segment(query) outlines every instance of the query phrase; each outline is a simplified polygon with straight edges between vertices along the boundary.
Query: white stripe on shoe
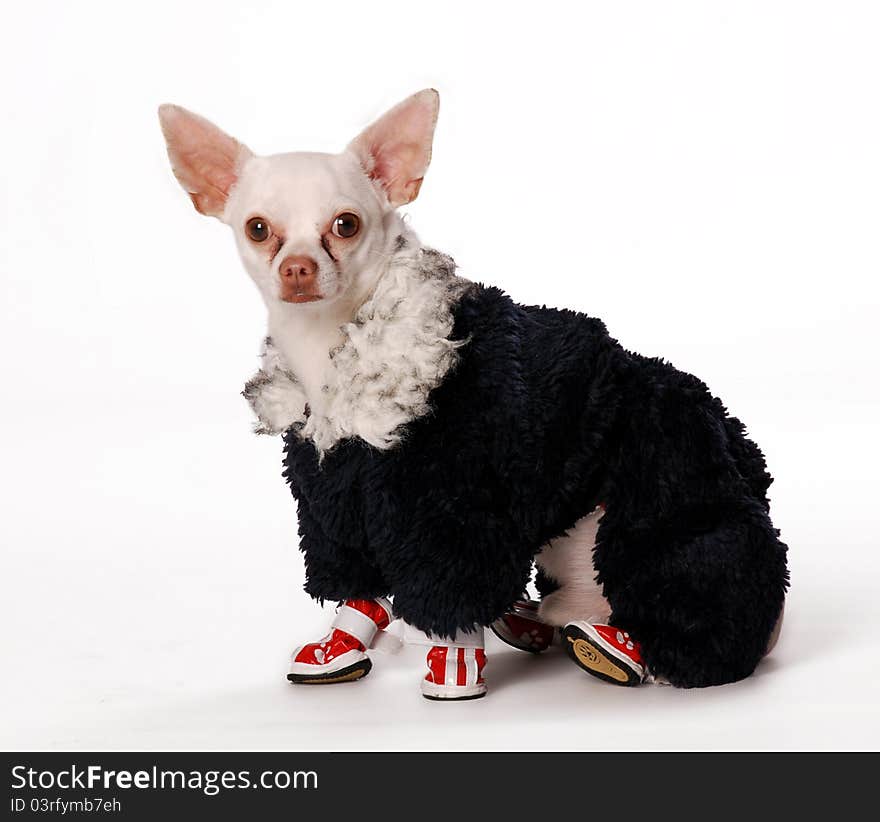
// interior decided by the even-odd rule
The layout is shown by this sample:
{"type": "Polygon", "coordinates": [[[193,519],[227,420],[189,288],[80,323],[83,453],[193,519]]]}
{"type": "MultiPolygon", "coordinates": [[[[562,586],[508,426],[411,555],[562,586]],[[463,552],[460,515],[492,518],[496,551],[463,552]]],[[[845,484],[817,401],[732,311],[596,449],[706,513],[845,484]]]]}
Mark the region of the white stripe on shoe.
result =
{"type": "Polygon", "coordinates": [[[447,647],[445,650],[445,668],[443,684],[453,686],[457,684],[457,649],[447,647]]]}
{"type": "Polygon", "coordinates": [[[478,675],[478,670],[476,658],[476,653],[475,649],[467,649],[464,654],[465,666],[465,685],[473,685],[477,683],[478,675]]]}
{"type": "Polygon", "coordinates": [[[332,627],[341,630],[354,637],[365,647],[370,647],[379,628],[372,618],[352,607],[344,604],[338,610],[332,623],[332,627]]]}

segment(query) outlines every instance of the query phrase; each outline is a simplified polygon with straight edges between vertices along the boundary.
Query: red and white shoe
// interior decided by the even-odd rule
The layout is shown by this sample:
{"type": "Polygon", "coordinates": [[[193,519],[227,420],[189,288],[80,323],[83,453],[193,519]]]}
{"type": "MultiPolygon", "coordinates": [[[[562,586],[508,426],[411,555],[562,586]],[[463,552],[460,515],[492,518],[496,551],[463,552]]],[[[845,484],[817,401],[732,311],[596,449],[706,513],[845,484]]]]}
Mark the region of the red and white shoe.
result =
{"type": "Polygon", "coordinates": [[[538,603],[528,599],[522,599],[516,601],[507,612],[491,624],[490,628],[497,637],[507,644],[520,650],[537,654],[542,652],[552,645],[556,628],[540,621],[538,617],[538,603]]]}
{"type": "Polygon", "coordinates": [[[485,650],[480,647],[470,647],[432,646],[427,655],[428,673],[421,684],[422,695],[427,699],[441,701],[467,700],[479,698],[486,694],[487,687],[481,675],[486,662],[485,650]]]}
{"type": "Polygon", "coordinates": [[[626,632],[609,625],[593,624],[583,621],[573,621],[562,628],[563,644],[569,656],[584,670],[601,679],[618,685],[631,686],[640,684],[645,678],[645,669],[638,643],[626,632]]]}
{"type": "Polygon", "coordinates": [[[391,604],[385,598],[373,600],[348,600],[338,609],[329,633],[319,641],[304,645],[293,651],[288,680],[297,684],[328,684],[358,680],[368,673],[373,665],[365,652],[372,644],[378,632],[386,628],[393,619],[391,604]]]}

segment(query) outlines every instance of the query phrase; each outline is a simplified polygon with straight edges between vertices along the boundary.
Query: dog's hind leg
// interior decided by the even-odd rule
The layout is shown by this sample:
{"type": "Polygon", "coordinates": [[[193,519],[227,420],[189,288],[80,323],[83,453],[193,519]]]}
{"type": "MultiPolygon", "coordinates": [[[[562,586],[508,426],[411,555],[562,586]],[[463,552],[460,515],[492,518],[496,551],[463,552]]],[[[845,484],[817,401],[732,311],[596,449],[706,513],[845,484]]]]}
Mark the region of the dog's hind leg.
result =
{"type": "Polygon", "coordinates": [[[576,620],[584,620],[592,622],[607,622],[611,609],[595,579],[596,574],[593,562],[593,551],[600,520],[603,514],[602,509],[598,509],[577,522],[567,534],[554,540],[536,556],[536,563],[541,574],[557,588],[542,598],[539,609],[539,616],[543,622],[560,627],[576,620]]]}
{"type": "Polygon", "coordinates": [[[652,530],[635,531],[609,519],[603,523],[596,562],[613,607],[611,623],[628,632],[639,642],[646,666],[654,676],[681,687],[701,687],[737,681],[749,675],[775,642],[782,624],[782,612],[787,581],[786,546],[780,541],[760,501],[754,499],[716,508],[714,514],[703,509],[700,515],[682,510],[674,520],[652,530]]]}

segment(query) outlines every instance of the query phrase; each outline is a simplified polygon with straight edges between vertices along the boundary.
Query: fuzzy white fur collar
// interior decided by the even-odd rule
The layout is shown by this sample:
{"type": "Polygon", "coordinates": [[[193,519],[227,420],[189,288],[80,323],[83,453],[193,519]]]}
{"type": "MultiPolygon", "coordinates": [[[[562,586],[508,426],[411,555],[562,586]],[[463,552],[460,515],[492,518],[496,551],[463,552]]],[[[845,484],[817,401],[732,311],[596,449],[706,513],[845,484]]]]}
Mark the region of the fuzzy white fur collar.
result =
{"type": "Polygon", "coordinates": [[[320,397],[307,404],[305,393],[270,338],[265,339],[261,369],[245,386],[244,394],[258,418],[256,433],[279,434],[292,426],[300,437],[311,439],[321,456],[345,439],[357,437],[379,449],[389,449],[401,440],[401,426],[429,412],[428,396],[455,364],[463,341],[449,340],[453,327],[453,307],[472,283],[456,276],[454,260],[432,249],[411,247],[402,237],[385,273],[354,319],[341,328],[343,342],[329,353],[329,364],[320,397]]]}

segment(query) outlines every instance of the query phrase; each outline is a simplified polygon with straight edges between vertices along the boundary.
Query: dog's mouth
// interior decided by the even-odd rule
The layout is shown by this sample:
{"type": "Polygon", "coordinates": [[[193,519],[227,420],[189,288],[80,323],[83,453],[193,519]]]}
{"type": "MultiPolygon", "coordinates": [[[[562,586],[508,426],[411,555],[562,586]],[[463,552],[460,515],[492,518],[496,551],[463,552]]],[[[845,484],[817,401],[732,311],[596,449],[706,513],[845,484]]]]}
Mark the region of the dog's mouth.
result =
{"type": "Polygon", "coordinates": [[[289,303],[304,303],[317,301],[323,299],[323,297],[314,281],[308,282],[297,282],[293,280],[282,280],[279,291],[279,296],[282,301],[289,303]]]}
{"type": "Polygon", "coordinates": [[[324,298],[321,295],[312,293],[299,292],[291,293],[282,292],[280,296],[282,301],[290,303],[304,303],[318,301],[324,298]]]}

